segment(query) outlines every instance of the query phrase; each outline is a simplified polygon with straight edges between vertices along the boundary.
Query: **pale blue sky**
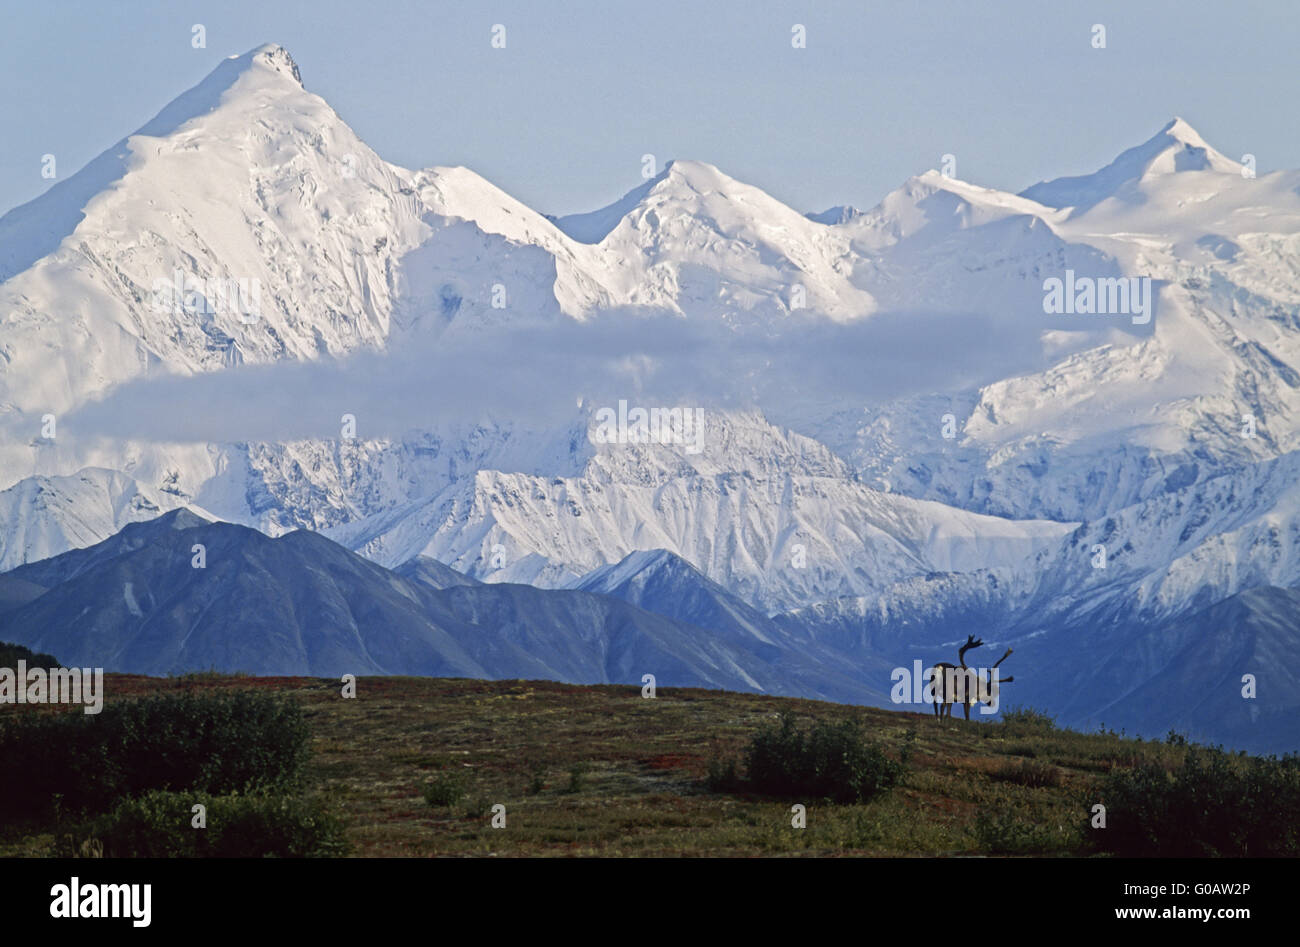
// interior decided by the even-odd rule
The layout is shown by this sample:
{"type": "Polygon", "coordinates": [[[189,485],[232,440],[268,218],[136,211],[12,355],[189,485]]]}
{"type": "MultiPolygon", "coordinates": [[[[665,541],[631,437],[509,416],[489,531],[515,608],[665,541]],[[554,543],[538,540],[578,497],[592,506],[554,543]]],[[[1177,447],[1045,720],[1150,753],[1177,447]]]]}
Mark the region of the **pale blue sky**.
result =
{"type": "Polygon", "coordinates": [[[1230,158],[1253,152],[1260,172],[1300,165],[1300,127],[1294,116],[1300,43],[1300,3],[1184,0],[992,0],[988,3],[898,0],[741,0],[406,2],[230,0],[226,2],[10,2],[0,41],[0,211],[34,197],[51,183],[40,178],[41,155],[55,153],[62,179],[148,119],[228,56],[270,41],[286,46],[298,62],[307,88],[321,95],[384,158],[407,167],[466,164],[541,212],[572,213],[607,204],[640,183],[641,156],[703,159],[806,212],[845,202],[868,208],[909,176],[938,165],[942,153],[956,154],[959,178],[1016,191],[1043,178],[1092,171],[1180,114],[1230,158]],[[507,49],[490,48],[490,29],[495,22],[507,26],[507,49]],[[1092,24],[1107,26],[1107,49],[1091,48],[1092,24]],[[807,49],[791,48],[791,25],[806,25],[807,49]],[[194,23],[207,27],[207,49],[190,48],[194,23]]]}

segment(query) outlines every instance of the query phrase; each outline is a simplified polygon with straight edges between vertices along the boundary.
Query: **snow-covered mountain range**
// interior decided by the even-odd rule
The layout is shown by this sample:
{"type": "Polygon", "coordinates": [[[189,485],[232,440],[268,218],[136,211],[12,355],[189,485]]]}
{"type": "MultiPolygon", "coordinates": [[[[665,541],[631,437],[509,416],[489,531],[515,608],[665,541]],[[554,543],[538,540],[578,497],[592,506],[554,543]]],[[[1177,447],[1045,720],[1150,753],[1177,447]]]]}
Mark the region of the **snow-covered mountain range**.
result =
{"type": "MultiPolygon", "coordinates": [[[[925,170],[864,212],[847,206],[809,215],[700,161],[670,161],[605,209],[556,217],[533,210],[466,168],[403,169],[381,159],[314,93],[285,49],[271,44],[222,62],[209,77],[70,178],[0,219],[0,571],[86,547],[177,507],[274,535],[309,528],[401,575],[423,556],[482,582],[597,591],[694,627],[744,626],[858,659],[862,672],[946,652],[969,632],[1016,644],[1023,693],[1080,721],[1130,706],[1180,658],[1207,615],[1238,617],[1259,635],[1287,635],[1286,591],[1300,587],[1300,171],[1256,175],[1176,119],[1099,171],[1004,193],[925,170]],[[630,573],[653,567],[659,591],[647,601],[628,596],[630,573]],[[701,615],[669,614],[686,575],[701,615]],[[700,581],[732,598],[724,609],[700,581]]],[[[1224,651],[1214,686],[1230,690],[1255,673],[1268,715],[1300,705],[1257,648],[1224,651]]],[[[1206,695],[1186,694],[1190,727],[1214,736],[1217,716],[1195,713],[1206,695]]],[[[1275,725],[1263,743],[1275,748],[1300,729],[1275,725]]],[[[1186,687],[1211,686],[1184,669],[1186,687]]]]}

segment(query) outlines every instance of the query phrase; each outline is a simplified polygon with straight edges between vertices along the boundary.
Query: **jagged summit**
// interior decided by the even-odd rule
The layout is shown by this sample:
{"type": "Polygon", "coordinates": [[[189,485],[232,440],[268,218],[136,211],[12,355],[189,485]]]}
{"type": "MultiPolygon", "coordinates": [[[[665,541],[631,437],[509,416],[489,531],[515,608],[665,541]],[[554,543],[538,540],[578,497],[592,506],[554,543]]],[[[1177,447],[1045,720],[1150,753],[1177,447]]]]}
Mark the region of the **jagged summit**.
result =
{"type": "Polygon", "coordinates": [[[1055,210],[1022,196],[966,182],[931,169],[910,178],[889,194],[873,209],[849,218],[843,226],[854,235],[857,246],[868,252],[877,251],[924,234],[924,243],[936,241],[953,232],[1011,218],[1046,219],[1060,216],[1055,210]]]}
{"type": "Polygon", "coordinates": [[[620,222],[653,195],[673,194],[682,196],[707,194],[744,186],[723,173],[715,166],[701,161],[674,159],[667,162],[661,171],[611,204],[590,212],[553,217],[556,226],[572,239],[584,244],[599,244],[617,227],[620,222]]]}
{"type": "MultiPolygon", "coordinates": [[[[0,282],[24,270],[57,249],[82,221],[88,203],[118,185],[133,170],[138,170],[145,139],[165,139],[224,106],[234,107],[243,118],[234,124],[250,125],[252,111],[264,112],[266,103],[295,95],[305,95],[297,65],[284,47],[268,43],[243,54],[225,59],[200,82],[171,101],[139,129],[111,146],[74,174],[55,183],[47,191],[0,217],[0,282]]],[[[302,110],[292,99],[285,102],[288,113],[302,110]]],[[[212,133],[217,139],[229,133],[225,127],[212,133]]]]}
{"type": "Polygon", "coordinates": [[[1179,116],[1175,116],[1172,120],[1163,127],[1158,135],[1154,136],[1152,140],[1162,134],[1174,139],[1193,146],[1203,148],[1208,147],[1205,141],[1192,126],[1179,116]]]}
{"type": "Polygon", "coordinates": [[[297,64],[290,54],[284,47],[274,43],[266,43],[239,57],[231,57],[237,60],[248,60],[251,64],[289,74],[297,84],[301,86],[302,82],[300,71],[297,64]]]}
{"type": "Polygon", "coordinates": [[[33,200],[0,218],[0,310],[22,314],[6,343],[17,353],[0,376],[0,401],[14,413],[60,411],[141,373],[149,358],[192,371],[289,357],[312,358],[377,342],[388,333],[393,291],[394,262],[420,239],[422,210],[403,192],[408,174],[377,157],[321,97],[303,89],[295,61],[280,45],[268,44],[220,62],[203,80],[171,101],[153,119],[33,200]],[[41,363],[43,351],[66,350],[80,368],[54,377],[41,363]],[[234,305],[221,291],[238,283],[248,290],[234,305]],[[183,273],[190,303],[178,305],[177,273],[183,273]]]}
{"type": "Polygon", "coordinates": [[[1126,169],[1132,165],[1140,168],[1143,176],[1179,172],[1208,170],[1239,173],[1240,165],[1213,149],[1183,118],[1175,117],[1150,139],[1138,146],[1123,153],[1112,165],[1126,169]]]}
{"type": "MultiPolygon", "coordinates": [[[[212,520],[186,507],[181,507],[163,514],[151,522],[155,527],[182,530],[212,524],[212,520]]],[[[140,524],[132,524],[128,528],[145,528],[140,524]]]]}
{"type": "Polygon", "coordinates": [[[644,582],[647,575],[662,572],[683,576],[688,575],[696,576],[702,582],[708,581],[701,573],[682,558],[668,550],[660,548],[634,551],[615,563],[596,569],[577,580],[572,587],[590,591],[609,592],[626,584],[639,580],[644,582]]]}
{"type": "Polygon", "coordinates": [[[229,56],[201,81],[197,88],[212,82],[228,87],[232,80],[249,73],[278,74],[302,88],[302,81],[299,67],[287,49],[277,43],[265,43],[242,54],[229,56]]]}
{"type": "Polygon", "coordinates": [[[270,97],[286,94],[295,95],[304,91],[298,66],[288,52],[280,45],[268,43],[242,54],[229,57],[216,66],[203,80],[168,103],[155,117],[110,151],[119,151],[134,136],[145,136],[159,138],[168,136],[190,121],[210,113],[231,102],[228,95],[238,87],[253,104],[260,106],[270,97]]]}
{"type": "Polygon", "coordinates": [[[1092,174],[1054,179],[1036,184],[1022,192],[1021,196],[1055,208],[1074,208],[1074,214],[1082,213],[1111,197],[1131,203],[1141,203],[1141,185],[1170,174],[1190,172],[1218,172],[1240,175],[1241,165],[1209,146],[1195,129],[1180,117],[1175,117],[1150,139],[1121,153],[1113,162],[1092,174]]]}
{"type": "Polygon", "coordinates": [[[736,184],[735,180],[727,175],[714,165],[698,160],[674,159],[667,162],[659,178],[662,181],[678,182],[698,191],[723,188],[736,184]]]}

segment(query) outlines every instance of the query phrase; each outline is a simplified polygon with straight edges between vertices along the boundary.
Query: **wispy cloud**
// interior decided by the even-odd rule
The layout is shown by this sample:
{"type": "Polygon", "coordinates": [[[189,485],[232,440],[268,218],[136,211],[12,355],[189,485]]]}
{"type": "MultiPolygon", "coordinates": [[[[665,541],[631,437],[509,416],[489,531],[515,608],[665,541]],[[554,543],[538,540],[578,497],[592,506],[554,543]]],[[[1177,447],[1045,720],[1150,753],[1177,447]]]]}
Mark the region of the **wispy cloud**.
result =
{"type": "MultiPolygon", "coordinates": [[[[355,415],[359,436],[394,436],[447,423],[505,420],[542,425],[571,419],[579,399],[602,404],[630,397],[662,404],[686,403],[723,408],[759,408],[778,415],[794,401],[829,399],[865,406],[908,395],[962,390],[996,378],[1047,367],[1040,326],[1008,327],[982,315],[887,313],[847,325],[794,317],[779,330],[739,329],[711,320],[618,313],[582,323],[568,321],[546,326],[463,331],[403,338],[384,352],[364,351],[342,359],[246,366],[190,376],[170,375],[142,378],[122,385],[61,421],[72,434],[161,441],[275,441],[338,436],[342,414],[355,415]]],[[[1097,332],[1078,340],[1097,345],[1097,332]]]]}

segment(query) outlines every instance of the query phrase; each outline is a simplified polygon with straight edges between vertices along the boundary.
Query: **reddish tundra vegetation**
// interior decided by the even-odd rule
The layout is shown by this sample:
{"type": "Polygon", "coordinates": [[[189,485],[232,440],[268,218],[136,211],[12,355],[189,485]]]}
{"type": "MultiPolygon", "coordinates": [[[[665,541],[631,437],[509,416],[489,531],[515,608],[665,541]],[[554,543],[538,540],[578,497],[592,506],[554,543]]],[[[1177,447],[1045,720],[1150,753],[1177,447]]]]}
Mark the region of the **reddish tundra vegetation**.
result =
{"type": "MultiPolygon", "coordinates": [[[[360,678],[350,699],[341,681],[206,673],[171,678],[107,675],[105,705],[167,695],[268,695],[295,703],[305,724],[307,748],[295,799],[313,807],[294,817],[331,826],[328,846],[291,854],[348,854],[362,856],[515,855],[1097,855],[1107,850],[1098,840],[1134,807],[1135,786],[1157,794],[1187,776],[1213,777],[1230,792],[1245,792],[1272,772],[1271,792],[1295,792],[1297,768],[1283,760],[1266,772],[1269,761],[1202,750],[1180,740],[1140,741],[1109,732],[1086,734],[1057,729],[1049,717],[1027,710],[1006,710],[998,721],[937,719],[932,715],[731,692],[666,688],[645,700],[639,686],[575,686],[552,682],[409,678],[360,678]],[[803,793],[794,755],[828,756],[831,768],[848,759],[847,768],[803,793]],[[1104,798],[1111,807],[1109,829],[1094,829],[1092,807],[1104,798]],[[841,793],[840,778],[856,787],[841,793]]],[[[8,826],[0,843],[2,854],[36,856],[58,851],[58,826],[8,826]]],[[[112,822],[81,825],[75,846],[96,853],[95,832],[113,836],[112,822]]],[[[22,715],[68,713],[66,707],[6,707],[0,735],[22,715]]],[[[1274,833],[1294,844],[1295,827],[1279,826],[1274,833]]],[[[155,806],[167,820],[166,795],[155,806]]]]}

